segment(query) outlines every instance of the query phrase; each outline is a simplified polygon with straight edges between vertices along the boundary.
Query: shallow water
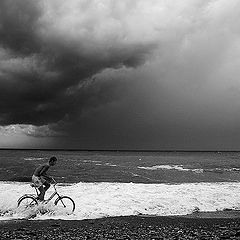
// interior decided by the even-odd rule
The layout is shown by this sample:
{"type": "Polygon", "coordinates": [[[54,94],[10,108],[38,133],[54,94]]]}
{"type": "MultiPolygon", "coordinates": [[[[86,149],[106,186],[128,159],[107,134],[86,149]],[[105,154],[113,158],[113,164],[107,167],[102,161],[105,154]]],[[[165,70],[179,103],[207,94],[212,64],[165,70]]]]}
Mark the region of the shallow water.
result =
{"type": "MultiPolygon", "coordinates": [[[[52,218],[59,219],[77,220],[98,218],[112,216],[123,216],[144,214],[160,216],[173,215],[183,215],[191,213],[195,211],[212,211],[228,209],[240,210],[240,183],[193,183],[171,184],[153,184],[131,183],[81,183],[62,185],[58,186],[58,190],[62,195],[66,195],[72,197],[76,204],[76,209],[73,215],[66,215],[50,202],[48,205],[41,205],[37,208],[30,211],[22,211],[17,208],[17,199],[25,193],[34,193],[34,190],[26,183],[0,182],[0,212],[1,220],[21,218],[34,219],[48,219],[52,218]]],[[[52,190],[49,190],[46,197],[50,195],[52,190]]]]}
{"type": "MultiPolygon", "coordinates": [[[[0,219],[11,219],[15,218],[40,219],[58,218],[63,219],[85,219],[112,216],[121,216],[145,214],[162,216],[169,215],[183,215],[197,211],[213,211],[227,209],[240,209],[240,171],[239,152],[131,152],[55,151],[31,151],[1,150],[0,155],[0,219]],[[23,211],[17,208],[17,200],[22,194],[35,192],[28,183],[35,168],[49,159],[53,155],[57,156],[59,160],[56,166],[49,170],[49,175],[53,176],[59,183],[58,187],[60,194],[72,197],[76,204],[76,210],[74,214],[69,216],[60,211],[53,203],[42,205],[30,211],[23,211]]],[[[48,190],[47,197],[51,194],[52,190],[48,190]]]]}

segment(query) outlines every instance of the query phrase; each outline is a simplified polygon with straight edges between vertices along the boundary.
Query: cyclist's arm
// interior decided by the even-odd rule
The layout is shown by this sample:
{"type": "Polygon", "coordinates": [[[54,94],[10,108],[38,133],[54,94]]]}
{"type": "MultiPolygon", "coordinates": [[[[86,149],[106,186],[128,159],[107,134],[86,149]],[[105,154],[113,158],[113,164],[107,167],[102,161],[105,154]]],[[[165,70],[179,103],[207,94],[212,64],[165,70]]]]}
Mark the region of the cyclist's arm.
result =
{"type": "Polygon", "coordinates": [[[47,172],[48,168],[49,170],[49,165],[44,165],[39,173],[40,176],[49,177],[46,172],[47,172]]]}
{"type": "Polygon", "coordinates": [[[49,176],[45,175],[44,174],[44,179],[45,179],[51,183],[53,180],[53,178],[49,176]]]}

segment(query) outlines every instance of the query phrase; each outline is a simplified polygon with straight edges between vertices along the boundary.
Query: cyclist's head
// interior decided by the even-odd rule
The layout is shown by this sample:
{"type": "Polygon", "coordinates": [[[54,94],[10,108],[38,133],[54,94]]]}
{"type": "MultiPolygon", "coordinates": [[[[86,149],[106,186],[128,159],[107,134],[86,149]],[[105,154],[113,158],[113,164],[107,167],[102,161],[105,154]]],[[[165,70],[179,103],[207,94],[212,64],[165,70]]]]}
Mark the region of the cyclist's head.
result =
{"type": "Polygon", "coordinates": [[[50,166],[54,166],[56,163],[57,162],[57,158],[54,156],[49,159],[49,164],[50,166]]]}

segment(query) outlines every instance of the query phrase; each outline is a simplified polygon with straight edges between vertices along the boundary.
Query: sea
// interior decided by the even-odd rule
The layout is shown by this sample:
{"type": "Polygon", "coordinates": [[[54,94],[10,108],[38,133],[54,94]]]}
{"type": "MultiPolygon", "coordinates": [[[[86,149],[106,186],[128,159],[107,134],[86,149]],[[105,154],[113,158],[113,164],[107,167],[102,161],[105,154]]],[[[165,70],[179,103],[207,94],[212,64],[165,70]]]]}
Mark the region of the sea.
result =
{"type": "MultiPolygon", "coordinates": [[[[72,220],[93,219],[107,217],[136,215],[159,216],[185,215],[195,212],[234,210],[240,210],[240,152],[225,152],[217,151],[211,152],[165,151],[95,151],[31,150],[0,150],[0,220],[21,219],[37,220],[42,219],[63,219],[72,220]],[[69,215],[58,211],[52,202],[40,206],[32,212],[20,210],[17,206],[17,201],[23,194],[34,194],[35,190],[30,185],[32,173],[36,167],[48,161],[51,156],[56,156],[58,160],[57,164],[49,169],[48,174],[58,182],[57,189],[61,195],[69,196],[75,201],[76,207],[75,212],[69,215]]],[[[52,194],[53,187],[46,192],[46,198],[52,194]]]]}

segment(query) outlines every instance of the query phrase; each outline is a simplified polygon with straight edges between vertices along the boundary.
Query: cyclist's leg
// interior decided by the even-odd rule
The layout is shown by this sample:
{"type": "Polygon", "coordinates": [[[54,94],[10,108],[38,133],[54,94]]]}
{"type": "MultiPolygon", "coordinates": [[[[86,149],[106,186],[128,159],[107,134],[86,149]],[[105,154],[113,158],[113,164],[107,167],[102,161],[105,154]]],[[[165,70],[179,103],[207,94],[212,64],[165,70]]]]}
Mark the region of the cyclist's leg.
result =
{"type": "Polygon", "coordinates": [[[50,183],[43,177],[45,176],[41,176],[40,178],[42,183],[42,185],[39,189],[40,193],[39,198],[40,201],[43,201],[44,200],[45,192],[49,189],[50,185],[50,183]]]}
{"type": "Polygon", "coordinates": [[[38,196],[38,199],[41,201],[45,200],[44,199],[45,191],[43,185],[38,188],[40,193],[38,196]]]}
{"type": "Polygon", "coordinates": [[[47,181],[43,183],[45,192],[49,189],[50,185],[51,184],[47,181]]]}
{"type": "Polygon", "coordinates": [[[40,193],[38,194],[38,198],[39,200],[43,200],[44,198],[45,191],[44,190],[43,183],[41,178],[34,175],[32,177],[32,181],[38,189],[40,193]]]}

